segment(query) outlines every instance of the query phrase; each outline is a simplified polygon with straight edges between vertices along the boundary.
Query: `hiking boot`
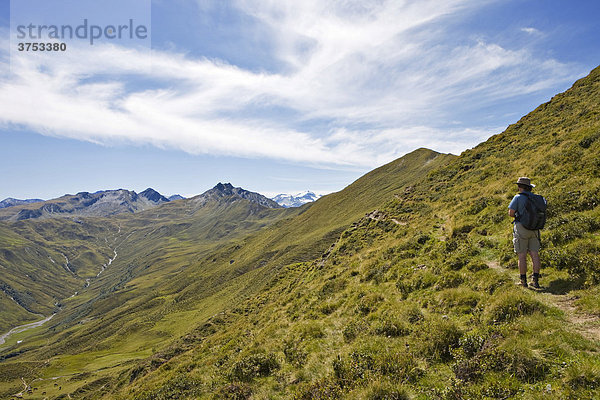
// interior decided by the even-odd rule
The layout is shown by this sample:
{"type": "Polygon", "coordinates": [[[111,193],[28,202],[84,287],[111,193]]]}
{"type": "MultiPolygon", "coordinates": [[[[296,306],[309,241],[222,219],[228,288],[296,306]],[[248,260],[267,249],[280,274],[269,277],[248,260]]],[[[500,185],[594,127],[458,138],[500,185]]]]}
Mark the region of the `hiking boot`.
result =
{"type": "Polygon", "coordinates": [[[540,274],[538,273],[534,273],[533,276],[533,281],[532,286],[537,289],[539,289],[540,288],[539,281],[540,274]]]}
{"type": "Polygon", "coordinates": [[[521,278],[520,282],[520,286],[524,287],[525,288],[529,287],[528,286],[527,280],[522,278],[521,278]]]}

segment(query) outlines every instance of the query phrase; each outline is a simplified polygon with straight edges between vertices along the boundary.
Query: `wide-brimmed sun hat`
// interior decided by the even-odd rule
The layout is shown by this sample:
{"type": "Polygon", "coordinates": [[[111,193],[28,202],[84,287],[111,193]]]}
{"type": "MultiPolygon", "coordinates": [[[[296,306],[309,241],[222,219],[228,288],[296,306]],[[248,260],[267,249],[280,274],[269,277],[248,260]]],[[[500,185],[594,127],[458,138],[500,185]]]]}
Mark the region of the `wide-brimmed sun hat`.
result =
{"type": "Polygon", "coordinates": [[[531,187],[535,187],[535,185],[531,183],[531,182],[530,178],[526,177],[519,177],[517,182],[516,183],[516,184],[520,184],[525,185],[531,187]]]}

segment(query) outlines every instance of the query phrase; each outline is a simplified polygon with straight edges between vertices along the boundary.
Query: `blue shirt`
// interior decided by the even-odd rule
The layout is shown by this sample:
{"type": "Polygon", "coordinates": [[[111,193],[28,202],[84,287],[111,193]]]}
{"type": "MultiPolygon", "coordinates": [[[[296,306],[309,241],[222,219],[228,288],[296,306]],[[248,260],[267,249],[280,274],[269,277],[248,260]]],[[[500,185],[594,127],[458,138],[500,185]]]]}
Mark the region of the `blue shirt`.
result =
{"type": "Polygon", "coordinates": [[[525,210],[525,205],[527,200],[526,195],[522,195],[518,194],[513,197],[508,207],[510,209],[515,210],[516,214],[515,215],[515,221],[518,221],[520,216],[524,214],[525,210]]]}

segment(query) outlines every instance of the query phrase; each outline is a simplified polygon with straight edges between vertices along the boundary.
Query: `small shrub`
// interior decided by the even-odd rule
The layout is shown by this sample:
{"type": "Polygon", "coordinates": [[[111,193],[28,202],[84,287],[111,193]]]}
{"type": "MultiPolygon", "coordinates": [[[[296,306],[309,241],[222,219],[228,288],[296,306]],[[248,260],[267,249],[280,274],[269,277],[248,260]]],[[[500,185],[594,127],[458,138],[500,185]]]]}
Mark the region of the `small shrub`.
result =
{"type": "Polygon", "coordinates": [[[333,368],[335,379],[342,388],[351,387],[366,379],[369,373],[375,370],[375,363],[373,358],[370,354],[363,352],[352,352],[349,356],[345,357],[338,356],[333,362],[333,368]]]}
{"type": "Polygon", "coordinates": [[[585,280],[585,285],[589,287],[600,283],[600,270],[597,265],[600,265],[600,243],[595,239],[588,240],[580,241],[572,245],[567,247],[566,251],[574,253],[577,258],[568,267],[569,274],[575,277],[582,278],[585,280]]]}
{"type": "Polygon", "coordinates": [[[386,281],[386,275],[392,266],[388,263],[377,263],[373,265],[366,269],[364,277],[364,281],[374,281],[377,283],[381,283],[386,281]]]}
{"type": "Polygon", "coordinates": [[[573,211],[583,211],[595,209],[600,203],[600,187],[596,186],[583,190],[579,190],[566,192],[561,192],[555,197],[549,200],[550,207],[548,209],[548,217],[553,218],[567,213],[573,211]]]}
{"type": "Polygon", "coordinates": [[[411,324],[415,324],[419,322],[424,320],[424,316],[420,308],[416,304],[412,303],[406,304],[405,302],[404,308],[401,312],[401,318],[411,324]]]}
{"type": "Polygon", "coordinates": [[[470,225],[466,224],[468,225],[464,225],[457,227],[455,227],[452,232],[451,237],[455,238],[464,236],[470,232],[474,229],[474,226],[470,225]]]}
{"type": "Polygon", "coordinates": [[[227,385],[221,388],[217,393],[215,399],[236,400],[247,400],[251,398],[252,392],[251,388],[248,384],[239,382],[235,382],[227,385]]]}
{"type": "Polygon", "coordinates": [[[488,199],[484,197],[485,198],[480,198],[475,201],[472,205],[467,208],[466,207],[465,214],[468,215],[475,215],[479,213],[485,209],[487,207],[488,203],[488,199]]]}
{"type": "Polygon", "coordinates": [[[381,295],[376,293],[372,293],[362,297],[358,302],[357,308],[359,312],[365,315],[370,313],[374,311],[378,307],[380,303],[384,301],[384,297],[381,295]]]}
{"type": "Polygon", "coordinates": [[[477,305],[480,297],[477,293],[467,288],[455,288],[451,289],[446,289],[436,294],[436,299],[438,306],[445,310],[460,314],[472,312],[477,305]]]}
{"type": "Polygon", "coordinates": [[[367,400],[409,400],[410,397],[404,388],[400,385],[387,382],[376,381],[370,385],[367,391],[365,398],[367,400]]]}
{"type": "Polygon", "coordinates": [[[533,383],[542,379],[547,375],[550,370],[549,364],[544,360],[538,356],[534,355],[529,349],[522,347],[517,347],[509,350],[499,350],[489,353],[489,362],[493,369],[500,372],[506,372],[523,382],[529,383],[533,383]]]}
{"type": "Polygon", "coordinates": [[[468,256],[461,254],[453,256],[446,260],[445,264],[448,269],[454,271],[460,270],[463,267],[468,264],[470,260],[468,256]]]}
{"type": "Polygon", "coordinates": [[[600,131],[599,133],[595,133],[584,138],[578,143],[579,146],[584,149],[588,149],[596,140],[600,138],[600,131]]]}
{"type": "Polygon", "coordinates": [[[396,286],[404,298],[405,298],[411,293],[415,291],[428,288],[435,285],[438,280],[438,276],[426,270],[418,270],[410,275],[408,278],[402,278],[397,281],[396,286]]]}
{"type": "Polygon", "coordinates": [[[347,281],[341,277],[336,279],[332,279],[326,282],[322,287],[319,293],[320,297],[327,297],[344,289],[347,285],[347,281]]]}
{"type": "Polygon", "coordinates": [[[435,287],[438,289],[455,288],[461,285],[464,281],[464,277],[458,273],[453,271],[448,271],[443,273],[440,278],[437,282],[435,287]]]}
{"type": "Polygon", "coordinates": [[[255,378],[268,376],[281,367],[275,355],[271,353],[267,354],[259,353],[245,357],[233,365],[230,375],[231,379],[247,382],[255,378]]]}
{"type": "Polygon", "coordinates": [[[410,332],[410,328],[401,321],[388,315],[387,315],[375,321],[373,325],[373,330],[375,334],[384,336],[389,337],[398,337],[408,335],[410,332]]]}
{"type": "Polygon", "coordinates": [[[425,234],[420,234],[416,239],[417,244],[422,245],[423,245],[428,241],[430,240],[430,236],[425,234]]]}
{"type": "Polygon", "coordinates": [[[514,398],[517,394],[523,390],[523,385],[518,381],[514,379],[509,378],[507,379],[500,379],[497,381],[495,380],[491,382],[485,382],[483,386],[479,391],[479,393],[475,392],[474,398],[506,399],[514,398]]]}
{"type": "Polygon", "coordinates": [[[468,263],[466,267],[469,271],[474,272],[487,269],[489,268],[487,264],[485,263],[486,262],[473,260],[468,263]]]}
{"type": "Polygon", "coordinates": [[[418,345],[422,353],[425,357],[440,361],[449,361],[452,357],[451,350],[457,347],[462,333],[458,327],[452,321],[437,319],[432,321],[429,321],[422,333],[420,342],[418,345]]]}
{"type": "Polygon", "coordinates": [[[512,343],[512,348],[497,348],[494,342],[500,336],[494,335],[488,336],[473,332],[460,339],[461,347],[456,349],[452,352],[455,359],[452,369],[458,379],[467,382],[474,382],[480,380],[488,372],[492,371],[506,373],[522,382],[533,383],[545,378],[550,370],[550,365],[542,358],[536,355],[522,343],[512,343]]]}
{"type": "Polygon", "coordinates": [[[283,351],[286,361],[298,368],[303,366],[306,361],[308,356],[308,352],[303,349],[297,341],[289,340],[285,340],[283,346],[283,351]]]}
{"type": "Polygon", "coordinates": [[[577,215],[571,218],[557,218],[549,224],[548,231],[545,235],[546,239],[555,246],[559,246],[597,231],[600,229],[600,221],[596,218],[581,216],[577,215]]]}
{"type": "Polygon", "coordinates": [[[377,369],[382,375],[389,376],[398,381],[403,382],[415,382],[425,373],[418,365],[416,358],[412,353],[404,352],[397,352],[389,351],[382,354],[379,353],[376,361],[377,369]]]}
{"type": "Polygon", "coordinates": [[[503,274],[499,274],[491,269],[487,269],[485,270],[481,270],[474,274],[474,279],[471,278],[470,287],[476,291],[486,293],[491,295],[495,293],[497,289],[502,287],[506,287],[513,284],[513,280],[509,277],[503,274]]]}
{"type": "Polygon", "coordinates": [[[496,243],[491,239],[487,238],[481,238],[483,239],[479,239],[476,244],[479,248],[490,248],[488,249],[494,248],[496,247],[496,243]]]}
{"type": "Polygon", "coordinates": [[[349,342],[355,339],[358,335],[367,330],[366,324],[362,321],[357,322],[352,321],[343,328],[342,333],[346,341],[349,342]]]}
{"type": "MultiPolygon", "coordinates": [[[[179,398],[197,398],[206,393],[204,383],[198,379],[183,375],[178,375],[162,384],[161,387],[149,391],[145,391],[136,396],[134,400],[174,399],[179,398]]],[[[83,398],[79,397],[84,393],[78,393],[75,398],[83,398]]]]}
{"type": "Polygon", "coordinates": [[[489,358],[485,351],[493,352],[492,344],[488,332],[476,330],[464,334],[459,340],[459,347],[452,352],[455,361],[451,367],[457,379],[467,382],[474,382],[480,380],[484,374],[490,367],[489,362],[486,360],[489,358]]]}
{"type": "Polygon", "coordinates": [[[331,400],[340,398],[342,394],[342,389],[337,382],[333,381],[329,378],[325,378],[300,388],[293,397],[294,400],[331,400]]]}
{"type": "Polygon", "coordinates": [[[326,301],[319,308],[320,312],[326,315],[329,315],[333,313],[340,306],[340,302],[326,301]]]}
{"type": "Polygon", "coordinates": [[[486,371],[485,366],[482,366],[482,357],[472,357],[474,358],[465,357],[464,353],[459,351],[453,353],[455,361],[452,365],[452,369],[457,379],[466,382],[475,382],[481,379],[486,371]]]}
{"type": "Polygon", "coordinates": [[[297,331],[300,338],[305,340],[312,339],[317,339],[325,337],[325,332],[321,323],[317,321],[308,321],[298,325],[294,330],[297,331]]]}
{"type": "Polygon", "coordinates": [[[496,295],[484,310],[485,320],[491,323],[510,321],[520,316],[529,315],[537,311],[544,311],[547,307],[530,296],[514,290],[508,290],[496,295]]]}
{"type": "Polygon", "coordinates": [[[575,390],[580,389],[595,389],[600,388],[600,365],[596,360],[586,359],[582,359],[574,362],[568,366],[565,372],[565,381],[568,386],[575,390]]]}
{"type": "Polygon", "coordinates": [[[459,345],[462,349],[464,353],[467,357],[472,357],[482,350],[484,345],[488,339],[488,335],[487,332],[481,332],[476,330],[464,334],[459,340],[459,345]]]}

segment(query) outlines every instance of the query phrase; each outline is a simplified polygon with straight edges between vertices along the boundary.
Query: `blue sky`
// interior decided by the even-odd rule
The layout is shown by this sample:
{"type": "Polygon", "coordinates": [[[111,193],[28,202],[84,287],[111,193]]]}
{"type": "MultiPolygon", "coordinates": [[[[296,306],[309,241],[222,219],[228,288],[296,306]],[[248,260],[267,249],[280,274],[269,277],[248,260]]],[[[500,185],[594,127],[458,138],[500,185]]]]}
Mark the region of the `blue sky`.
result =
{"type": "Polygon", "coordinates": [[[41,19],[34,0],[20,0],[11,17],[9,0],[0,1],[0,198],[54,198],[66,193],[122,188],[140,191],[150,186],[167,195],[178,193],[188,196],[203,192],[221,181],[270,195],[309,189],[323,193],[339,190],[368,171],[420,147],[458,154],[506,128],[598,65],[600,3],[596,1],[520,0],[412,0],[320,0],[290,1],[149,0],[106,7],[106,11],[86,10],[84,0],[79,11],[63,12],[59,7],[73,0],[44,1],[57,7],[44,20],[78,21],[85,17],[102,24],[134,17],[150,26],[151,39],[138,43],[101,40],[92,46],[73,40],[65,53],[41,54],[15,51],[17,42],[10,40],[11,26],[26,16],[41,19]]]}

